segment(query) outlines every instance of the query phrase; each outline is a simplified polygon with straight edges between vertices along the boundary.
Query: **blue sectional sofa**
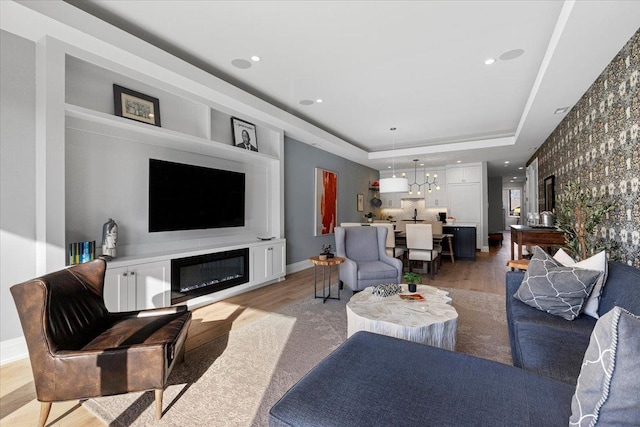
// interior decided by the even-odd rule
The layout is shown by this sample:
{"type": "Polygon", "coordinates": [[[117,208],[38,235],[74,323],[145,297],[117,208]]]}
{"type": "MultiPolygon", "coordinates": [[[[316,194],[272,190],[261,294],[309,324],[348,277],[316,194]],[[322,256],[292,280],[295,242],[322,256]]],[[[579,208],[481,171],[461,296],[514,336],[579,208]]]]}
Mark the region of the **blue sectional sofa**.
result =
{"type": "MultiPolygon", "coordinates": [[[[521,302],[513,297],[524,277],[524,272],[507,272],[506,283],[506,311],[513,362],[514,366],[538,373],[551,378],[575,385],[581,368],[584,354],[588,346],[591,333],[596,323],[596,319],[583,314],[571,321],[540,311],[521,302]]],[[[622,307],[635,314],[640,314],[640,270],[618,262],[609,262],[607,279],[602,292],[597,315],[602,316],[616,306],[622,307]]]]}
{"type": "MultiPolygon", "coordinates": [[[[271,408],[269,422],[270,427],[298,426],[333,427],[357,427],[392,426],[396,427],[455,426],[567,426],[571,415],[571,402],[584,353],[596,320],[583,315],[570,321],[539,311],[512,298],[523,277],[523,273],[509,272],[507,276],[507,314],[514,362],[518,368],[475,357],[367,332],[357,332],[300,380],[271,408]]],[[[605,314],[617,304],[634,313],[640,313],[640,271],[619,263],[609,263],[609,273],[600,304],[599,314],[605,314]]]]}

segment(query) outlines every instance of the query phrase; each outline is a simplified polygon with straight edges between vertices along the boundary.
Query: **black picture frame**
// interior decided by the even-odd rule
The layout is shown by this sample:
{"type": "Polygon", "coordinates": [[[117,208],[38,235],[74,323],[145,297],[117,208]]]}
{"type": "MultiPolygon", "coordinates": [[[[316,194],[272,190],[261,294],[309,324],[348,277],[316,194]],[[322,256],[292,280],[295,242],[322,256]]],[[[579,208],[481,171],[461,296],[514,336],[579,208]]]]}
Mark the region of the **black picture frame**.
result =
{"type": "Polygon", "coordinates": [[[137,121],[161,127],[159,99],[115,84],[113,85],[114,101],[114,107],[115,115],[137,121]]]}
{"type": "Polygon", "coordinates": [[[236,117],[231,117],[231,121],[233,137],[233,144],[237,147],[248,150],[258,152],[258,144],[256,130],[256,125],[236,117]],[[245,138],[249,138],[246,141],[245,138]]]}
{"type": "Polygon", "coordinates": [[[544,210],[551,212],[555,207],[555,177],[556,176],[552,175],[544,179],[544,210]]]}

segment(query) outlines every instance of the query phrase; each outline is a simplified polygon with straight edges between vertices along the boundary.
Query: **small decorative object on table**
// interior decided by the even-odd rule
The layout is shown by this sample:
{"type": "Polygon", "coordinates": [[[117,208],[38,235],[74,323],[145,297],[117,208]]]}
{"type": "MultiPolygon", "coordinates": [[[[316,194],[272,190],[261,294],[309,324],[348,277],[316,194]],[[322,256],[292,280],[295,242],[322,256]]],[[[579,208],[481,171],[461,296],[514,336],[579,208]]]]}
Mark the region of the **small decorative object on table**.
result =
{"type": "Polygon", "coordinates": [[[105,259],[109,260],[116,257],[116,249],[118,237],[118,227],[115,221],[110,217],[107,222],[103,225],[102,234],[102,254],[105,259]]]}
{"type": "Polygon", "coordinates": [[[455,222],[455,217],[449,216],[446,219],[446,224],[451,224],[452,226],[455,222]]]}
{"type": "Polygon", "coordinates": [[[407,272],[403,277],[404,279],[408,284],[408,288],[409,292],[416,292],[417,290],[417,284],[421,284],[422,282],[422,278],[419,274],[411,272],[407,272]]]}
{"type": "Polygon", "coordinates": [[[369,223],[373,222],[373,217],[374,219],[375,215],[373,212],[370,212],[366,214],[365,213],[364,218],[366,218],[369,223]]]}
{"type": "Polygon", "coordinates": [[[397,284],[388,283],[390,284],[383,284],[374,286],[372,291],[373,295],[381,297],[386,297],[398,294],[401,292],[401,286],[397,284]]]}
{"type": "Polygon", "coordinates": [[[331,251],[332,246],[330,245],[322,245],[322,252],[319,256],[319,259],[322,260],[330,259],[334,257],[334,255],[331,251]]]}

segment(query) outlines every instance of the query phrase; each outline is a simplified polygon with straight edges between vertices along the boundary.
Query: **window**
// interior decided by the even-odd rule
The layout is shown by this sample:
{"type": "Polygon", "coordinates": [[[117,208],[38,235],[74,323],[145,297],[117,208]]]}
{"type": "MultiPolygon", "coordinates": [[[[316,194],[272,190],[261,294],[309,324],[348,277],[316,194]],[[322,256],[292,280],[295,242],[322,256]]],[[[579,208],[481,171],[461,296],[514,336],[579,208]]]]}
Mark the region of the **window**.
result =
{"type": "Polygon", "coordinates": [[[509,215],[511,216],[520,217],[521,213],[521,189],[509,189],[509,215]]]}

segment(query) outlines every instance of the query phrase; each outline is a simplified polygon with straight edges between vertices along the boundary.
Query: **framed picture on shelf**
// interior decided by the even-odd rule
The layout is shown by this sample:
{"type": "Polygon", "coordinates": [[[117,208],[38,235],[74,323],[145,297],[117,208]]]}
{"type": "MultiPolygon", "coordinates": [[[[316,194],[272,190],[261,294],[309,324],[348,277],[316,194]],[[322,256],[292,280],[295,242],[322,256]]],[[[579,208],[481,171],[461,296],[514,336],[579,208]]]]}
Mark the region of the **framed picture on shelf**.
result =
{"type": "Polygon", "coordinates": [[[364,210],[364,195],[362,194],[357,194],[357,211],[359,212],[363,212],[364,210]]]}
{"type": "Polygon", "coordinates": [[[253,124],[232,116],[231,120],[233,137],[233,142],[236,147],[252,151],[258,151],[258,146],[256,132],[256,126],[253,124]]]}
{"type": "Polygon", "coordinates": [[[315,168],[315,216],[314,227],[315,225],[314,235],[318,236],[330,234],[334,234],[334,229],[337,224],[338,192],[338,177],[337,173],[319,168],[315,168]]]}
{"type": "Polygon", "coordinates": [[[127,118],[160,127],[160,116],[159,99],[152,97],[115,84],[113,85],[114,99],[114,105],[115,115],[127,118]]]}

